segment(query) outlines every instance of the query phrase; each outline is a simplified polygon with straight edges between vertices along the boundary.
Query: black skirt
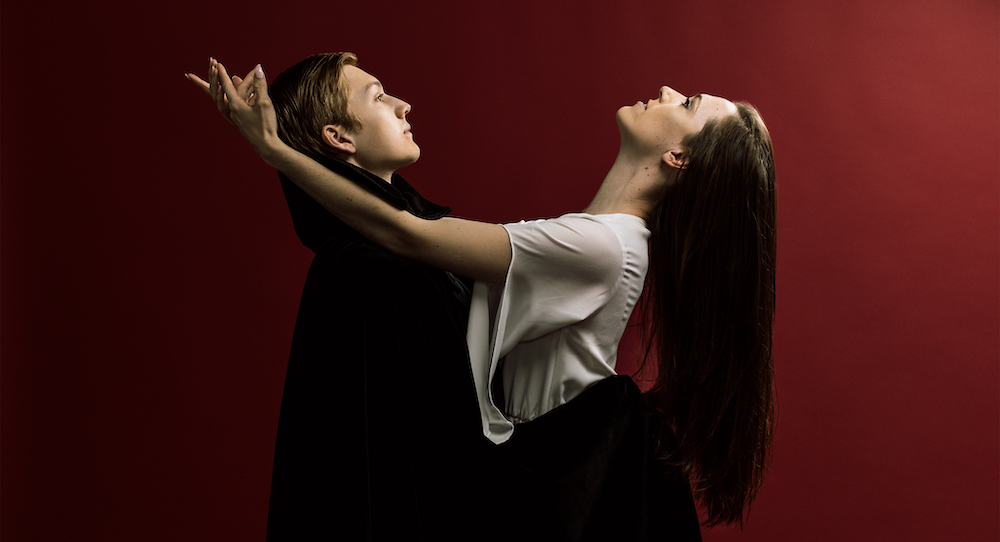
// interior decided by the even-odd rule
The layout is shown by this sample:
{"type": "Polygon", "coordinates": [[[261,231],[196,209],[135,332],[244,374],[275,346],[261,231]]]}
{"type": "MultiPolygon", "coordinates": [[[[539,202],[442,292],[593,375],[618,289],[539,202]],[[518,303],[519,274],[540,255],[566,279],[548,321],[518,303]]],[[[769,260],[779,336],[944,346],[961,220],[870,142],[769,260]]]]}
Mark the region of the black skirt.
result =
{"type": "MultiPolygon", "coordinates": [[[[530,422],[517,425],[511,440],[497,447],[494,493],[499,510],[485,531],[491,540],[542,541],[701,541],[700,525],[687,478],[677,469],[666,466],[655,458],[659,426],[656,414],[646,404],[638,387],[627,376],[615,376],[600,381],[569,402],[530,422]]],[[[668,441],[661,444],[669,447],[675,444],[668,441]]]]}

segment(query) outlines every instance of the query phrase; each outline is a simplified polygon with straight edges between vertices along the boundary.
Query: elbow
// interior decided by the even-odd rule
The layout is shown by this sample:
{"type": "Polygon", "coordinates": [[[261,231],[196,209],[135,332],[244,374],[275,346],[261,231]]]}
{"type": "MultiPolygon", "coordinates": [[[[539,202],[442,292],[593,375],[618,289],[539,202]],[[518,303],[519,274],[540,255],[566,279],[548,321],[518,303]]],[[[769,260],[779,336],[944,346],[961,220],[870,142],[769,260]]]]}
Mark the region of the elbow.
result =
{"type": "Polygon", "coordinates": [[[376,240],[380,245],[393,255],[406,258],[412,258],[412,243],[408,240],[409,236],[404,232],[392,232],[387,234],[383,238],[376,240]]]}
{"type": "Polygon", "coordinates": [[[410,220],[405,219],[401,221],[394,221],[381,231],[381,235],[375,241],[388,251],[394,255],[410,259],[414,259],[420,253],[422,244],[421,239],[415,224],[410,220]]]}
{"type": "Polygon", "coordinates": [[[402,211],[387,222],[385,228],[379,228],[380,237],[374,240],[393,255],[415,261],[445,270],[458,271],[451,266],[456,262],[454,257],[449,258],[448,240],[455,235],[454,228],[448,228],[449,225],[455,225],[444,218],[437,220],[428,220],[402,211]]]}

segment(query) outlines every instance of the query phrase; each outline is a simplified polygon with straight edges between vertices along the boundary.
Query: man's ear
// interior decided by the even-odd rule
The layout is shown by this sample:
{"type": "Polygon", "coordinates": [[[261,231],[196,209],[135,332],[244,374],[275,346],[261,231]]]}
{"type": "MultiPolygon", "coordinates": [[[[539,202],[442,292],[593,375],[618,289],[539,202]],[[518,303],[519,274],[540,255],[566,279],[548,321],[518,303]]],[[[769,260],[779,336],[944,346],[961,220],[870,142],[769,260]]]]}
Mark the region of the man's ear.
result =
{"type": "Polygon", "coordinates": [[[671,150],[664,153],[663,158],[664,163],[673,168],[678,169],[685,169],[687,165],[687,156],[683,151],[677,150],[671,150]]]}
{"type": "Polygon", "coordinates": [[[342,126],[336,125],[324,125],[322,132],[322,138],[325,143],[337,151],[345,154],[352,155],[356,152],[356,148],[350,136],[346,134],[342,126]]]}

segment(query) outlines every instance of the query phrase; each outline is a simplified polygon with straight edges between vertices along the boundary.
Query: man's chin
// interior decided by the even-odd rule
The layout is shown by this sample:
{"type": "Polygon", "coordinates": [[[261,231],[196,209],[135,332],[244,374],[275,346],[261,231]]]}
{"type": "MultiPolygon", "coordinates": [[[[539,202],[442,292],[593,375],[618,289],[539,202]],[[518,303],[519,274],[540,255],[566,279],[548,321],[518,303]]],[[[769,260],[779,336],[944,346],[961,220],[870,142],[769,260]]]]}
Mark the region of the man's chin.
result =
{"type": "Polygon", "coordinates": [[[402,160],[396,163],[395,166],[394,171],[398,171],[403,169],[408,166],[413,164],[419,159],[419,155],[411,158],[407,158],[406,160],[402,160]]]}
{"type": "Polygon", "coordinates": [[[421,153],[419,147],[416,147],[416,149],[412,156],[408,158],[408,162],[403,166],[400,167],[405,167],[405,165],[410,165],[416,162],[419,158],[421,153]]]}

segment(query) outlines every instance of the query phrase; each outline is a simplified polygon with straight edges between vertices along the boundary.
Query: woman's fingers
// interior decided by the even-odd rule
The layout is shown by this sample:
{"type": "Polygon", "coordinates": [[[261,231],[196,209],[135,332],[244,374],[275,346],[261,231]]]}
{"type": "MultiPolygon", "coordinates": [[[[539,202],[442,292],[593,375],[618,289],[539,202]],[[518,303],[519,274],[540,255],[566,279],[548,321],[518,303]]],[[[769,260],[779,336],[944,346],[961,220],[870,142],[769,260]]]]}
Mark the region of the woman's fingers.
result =
{"type": "MultiPolygon", "coordinates": [[[[192,72],[186,72],[184,76],[196,86],[201,89],[213,99],[217,103],[217,107],[226,119],[231,122],[229,109],[222,92],[218,83],[218,71],[216,67],[217,62],[214,58],[210,58],[209,73],[207,81],[196,74],[192,72]],[[222,94],[223,101],[220,107],[218,98],[222,94]]],[[[238,83],[242,81],[238,76],[233,79],[238,83]]]]}
{"type": "MultiPolygon", "coordinates": [[[[216,103],[225,104],[227,100],[229,104],[236,104],[240,97],[238,92],[224,65],[220,63],[217,63],[219,74],[220,91],[216,103]]],[[[231,109],[232,105],[227,105],[227,109],[231,109]]],[[[246,100],[241,100],[244,104],[246,100]]]]}
{"type": "Polygon", "coordinates": [[[241,91],[241,93],[245,95],[245,97],[249,97],[249,94],[252,93],[252,85],[253,75],[257,68],[257,66],[248,72],[245,77],[241,78],[237,76],[233,76],[234,82],[241,91]],[[240,86],[241,84],[246,86],[240,86]]]}
{"type": "MultiPolygon", "coordinates": [[[[253,95],[257,103],[266,106],[270,106],[268,91],[268,86],[266,77],[260,64],[258,64],[252,72],[253,88],[253,95]]],[[[252,78],[248,74],[248,79],[252,78]]]]}
{"type": "Polygon", "coordinates": [[[241,100],[231,79],[224,65],[216,61],[216,68],[218,72],[218,79],[220,87],[216,99],[218,110],[231,122],[233,122],[232,111],[234,105],[247,103],[245,100],[241,100]]]}
{"type": "Polygon", "coordinates": [[[252,70],[243,78],[233,75],[232,80],[239,96],[240,96],[242,100],[252,107],[255,102],[253,92],[252,78],[253,70],[252,70]]]}
{"type": "MultiPolygon", "coordinates": [[[[267,86],[266,79],[259,64],[244,77],[230,76],[224,65],[214,58],[210,57],[208,81],[191,72],[185,73],[185,77],[208,94],[216,103],[218,111],[231,123],[235,125],[234,111],[243,112],[247,109],[253,109],[261,103],[261,97],[267,98],[267,86]]],[[[266,105],[271,105],[268,100],[266,105]]]]}
{"type": "Polygon", "coordinates": [[[216,70],[216,62],[214,58],[210,58],[209,69],[208,78],[209,76],[210,95],[214,101],[217,97],[218,87],[218,78],[216,70]]]}
{"type": "Polygon", "coordinates": [[[231,109],[235,103],[253,108],[261,94],[266,95],[266,79],[259,64],[247,74],[246,79],[235,76],[230,79],[223,65],[219,63],[220,75],[220,83],[222,87],[222,92],[228,100],[231,109]]]}
{"type": "Polygon", "coordinates": [[[195,85],[201,89],[207,94],[211,97],[211,91],[209,87],[209,83],[200,77],[196,74],[192,72],[186,72],[185,77],[195,85]]]}

